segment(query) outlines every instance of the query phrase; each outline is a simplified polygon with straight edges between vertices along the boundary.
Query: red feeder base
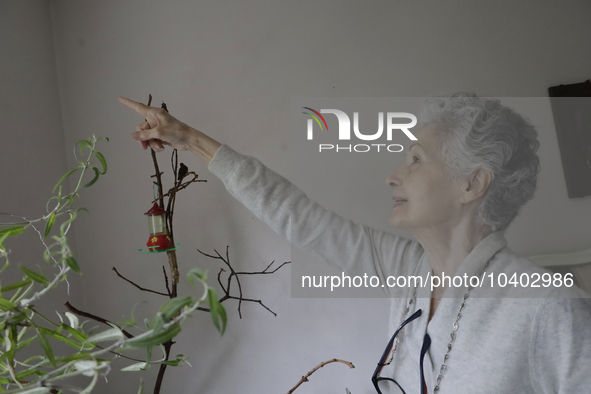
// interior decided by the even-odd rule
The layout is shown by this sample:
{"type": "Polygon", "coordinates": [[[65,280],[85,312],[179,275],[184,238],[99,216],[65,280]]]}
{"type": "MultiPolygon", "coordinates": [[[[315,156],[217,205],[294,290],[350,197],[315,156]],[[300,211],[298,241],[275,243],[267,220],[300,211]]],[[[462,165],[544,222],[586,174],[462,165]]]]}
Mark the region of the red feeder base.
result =
{"type": "Polygon", "coordinates": [[[150,251],[154,251],[165,250],[170,248],[171,241],[168,235],[164,234],[161,234],[157,235],[151,235],[146,245],[150,251]]]}

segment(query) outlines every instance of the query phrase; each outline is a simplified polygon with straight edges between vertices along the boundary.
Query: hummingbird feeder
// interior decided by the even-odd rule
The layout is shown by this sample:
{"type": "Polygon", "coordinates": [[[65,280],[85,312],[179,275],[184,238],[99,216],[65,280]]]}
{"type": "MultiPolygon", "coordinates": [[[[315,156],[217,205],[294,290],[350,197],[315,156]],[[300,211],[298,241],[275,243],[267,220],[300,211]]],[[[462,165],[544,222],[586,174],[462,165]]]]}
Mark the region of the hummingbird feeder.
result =
{"type": "Polygon", "coordinates": [[[167,212],[163,209],[159,207],[155,202],[151,209],[144,214],[148,216],[149,233],[150,235],[147,244],[149,252],[161,252],[171,250],[175,249],[170,249],[171,241],[166,229],[166,216],[167,212]]]}

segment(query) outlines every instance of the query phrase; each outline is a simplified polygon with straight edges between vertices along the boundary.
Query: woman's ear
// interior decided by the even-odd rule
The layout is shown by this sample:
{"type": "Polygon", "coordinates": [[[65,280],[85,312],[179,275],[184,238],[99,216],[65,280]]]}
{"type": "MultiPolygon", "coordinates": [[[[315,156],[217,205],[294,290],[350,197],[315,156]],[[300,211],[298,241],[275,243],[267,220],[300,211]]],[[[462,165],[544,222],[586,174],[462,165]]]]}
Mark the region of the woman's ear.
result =
{"type": "Polygon", "coordinates": [[[483,196],[486,192],[491,182],[493,177],[492,172],[484,169],[478,169],[468,176],[463,183],[460,196],[460,202],[466,204],[478,199],[483,196]]]}

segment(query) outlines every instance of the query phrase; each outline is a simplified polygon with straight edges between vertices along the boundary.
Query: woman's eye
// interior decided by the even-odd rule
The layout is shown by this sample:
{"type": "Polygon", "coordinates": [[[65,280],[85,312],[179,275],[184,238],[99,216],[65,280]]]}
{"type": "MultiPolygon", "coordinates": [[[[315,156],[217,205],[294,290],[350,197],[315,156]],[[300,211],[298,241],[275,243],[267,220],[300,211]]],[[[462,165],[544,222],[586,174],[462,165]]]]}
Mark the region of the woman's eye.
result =
{"type": "Polygon", "coordinates": [[[413,164],[420,162],[419,158],[417,156],[413,156],[412,161],[413,164]]]}

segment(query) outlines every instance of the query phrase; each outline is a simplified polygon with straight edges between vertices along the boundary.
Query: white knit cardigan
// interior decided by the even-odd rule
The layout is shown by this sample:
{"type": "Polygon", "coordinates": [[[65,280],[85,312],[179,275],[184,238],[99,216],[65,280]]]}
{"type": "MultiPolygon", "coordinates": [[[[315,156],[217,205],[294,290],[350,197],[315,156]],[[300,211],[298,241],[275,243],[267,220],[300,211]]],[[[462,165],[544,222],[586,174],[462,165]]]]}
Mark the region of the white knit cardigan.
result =
{"type": "MultiPolygon", "coordinates": [[[[529,289],[529,294],[519,287],[474,288],[466,302],[441,384],[440,394],[561,393],[578,394],[591,393],[591,301],[588,294],[577,288],[556,287],[529,289]]],[[[221,179],[230,193],[268,225],[295,245],[337,265],[349,275],[377,275],[383,282],[388,275],[428,275],[431,271],[429,260],[418,242],[360,225],[323,208],[284,178],[267,168],[257,159],[242,155],[223,144],[209,165],[210,171],[221,179]]],[[[429,393],[433,391],[466,288],[448,287],[432,319],[429,323],[430,289],[419,289],[417,301],[410,310],[409,315],[420,307],[424,314],[406,327],[393,363],[383,371],[382,376],[394,377],[408,394],[420,392],[419,357],[425,333],[430,335],[432,343],[424,359],[425,380],[429,393]]],[[[504,273],[508,276],[549,272],[515,255],[507,246],[502,232],[495,232],[482,240],[467,257],[455,275],[478,275],[488,260],[487,275],[504,273]]],[[[403,289],[392,295],[389,331],[391,335],[401,322],[413,289],[403,289]]],[[[368,389],[372,385],[368,375],[368,389]]],[[[383,338],[385,346],[389,338],[383,338]]]]}

